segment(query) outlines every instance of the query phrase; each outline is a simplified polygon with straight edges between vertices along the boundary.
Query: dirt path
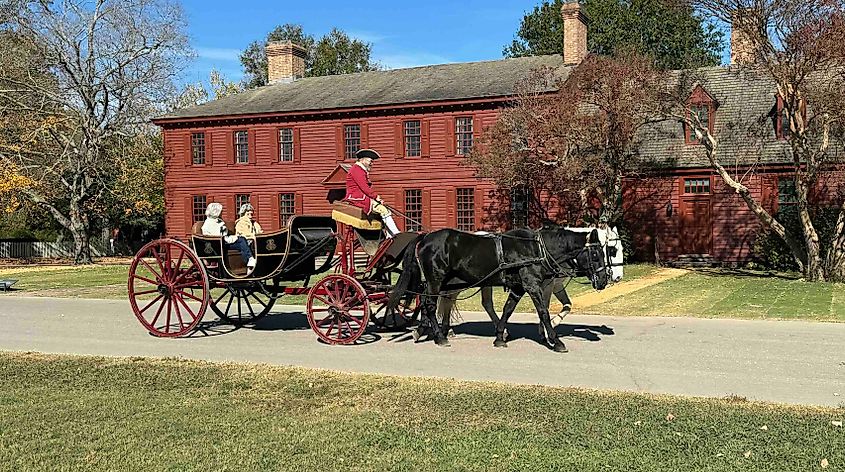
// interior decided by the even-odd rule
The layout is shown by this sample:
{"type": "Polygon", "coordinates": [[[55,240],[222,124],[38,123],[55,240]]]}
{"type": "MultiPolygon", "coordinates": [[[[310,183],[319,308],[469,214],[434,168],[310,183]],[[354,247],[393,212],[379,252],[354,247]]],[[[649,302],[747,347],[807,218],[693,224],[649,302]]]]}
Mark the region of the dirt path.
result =
{"type": "MultiPolygon", "coordinates": [[[[689,272],[687,269],[667,268],[663,268],[654,274],[627,282],[623,282],[612,286],[600,292],[592,291],[572,298],[573,309],[578,310],[600,304],[610,300],[683,275],[689,272]]],[[[552,314],[561,309],[560,304],[556,303],[550,307],[552,314]]]]}

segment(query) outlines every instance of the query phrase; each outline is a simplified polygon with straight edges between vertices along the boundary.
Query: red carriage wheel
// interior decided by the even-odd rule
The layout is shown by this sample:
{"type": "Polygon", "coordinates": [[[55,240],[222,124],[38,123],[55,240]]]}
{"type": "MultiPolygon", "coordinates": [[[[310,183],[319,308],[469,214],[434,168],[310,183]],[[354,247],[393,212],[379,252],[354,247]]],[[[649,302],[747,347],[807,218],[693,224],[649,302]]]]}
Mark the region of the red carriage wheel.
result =
{"type": "Polygon", "coordinates": [[[367,294],[361,284],[353,278],[344,274],[332,274],[319,281],[309,292],[307,303],[307,315],[310,326],[320,339],[330,344],[352,344],[363,334],[367,327],[370,314],[369,302],[367,294]]]}
{"type": "Polygon", "coordinates": [[[202,264],[188,246],[181,242],[170,239],[161,239],[149,243],[139,250],[132,262],[129,273],[128,290],[129,299],[134,313],[143,326],[154,335],[164,337],[178,337],[193,331],[203,317],[208,304],[208,277],[202,264]]]}

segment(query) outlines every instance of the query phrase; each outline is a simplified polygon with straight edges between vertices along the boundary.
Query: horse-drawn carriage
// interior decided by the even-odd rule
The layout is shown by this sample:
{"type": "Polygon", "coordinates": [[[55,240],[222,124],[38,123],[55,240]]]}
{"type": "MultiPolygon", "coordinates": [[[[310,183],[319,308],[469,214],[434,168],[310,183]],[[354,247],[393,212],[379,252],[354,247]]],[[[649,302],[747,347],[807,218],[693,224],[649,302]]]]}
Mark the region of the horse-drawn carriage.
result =
{"type": "Polygon", "coordinates": [[[336,201],[331,217],[319,216],[295,216],[280,230],[257,235],[251,242],[257,262],[253,270],[249,272],[237,251],[226,251],[222,237],[202,236],[200,222],[194,225],[189,244],[174,238],[161,239],[148,243],[136,254],[130,267],[128,289],[131,306],[137,318],[151,334],[164,337],[184,336],[195,331],[209,306],[220,318],[237,325],[252,323],[270,312],[276,301],[284,295],[307,295],[307,316],[309,324],[320,339],[331,344],[353,344],[365,331],[370,320],[379,325],[403,325],[417,315],[419,302],[416,296],[408,296],[398,308],[388,313],[386,309],[393,274],[397,273],[405,248],[418,237],[416,233],[402,233],[391,239],[382,239],[380,222],[369,219],[356,208],[336,201]],[[362,269],[356,268],[356,257],[366,254],[366,261],[362,269]],[[310,278],[328,273],[315,284],[309,287],[310,278]]]}

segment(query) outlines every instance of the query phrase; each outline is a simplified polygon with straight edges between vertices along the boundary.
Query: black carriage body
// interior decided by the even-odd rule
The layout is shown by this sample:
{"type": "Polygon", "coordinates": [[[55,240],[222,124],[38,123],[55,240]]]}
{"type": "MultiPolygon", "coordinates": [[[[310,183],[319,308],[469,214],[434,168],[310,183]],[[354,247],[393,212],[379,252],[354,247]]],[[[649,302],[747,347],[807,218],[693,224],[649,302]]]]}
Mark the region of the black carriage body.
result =
{"type": "Polygon", "coordinates": [[[234,250],[224,251],[223,238],[196,234],[192,235],[192,244],[195,254],[208,266],[217,265],[217,270],[209,270],[209,277],[217,282],[232,283],[277,279],[283,281],[302,281],[312,275],[323,272],[330,267],[336,248],[336,222],[329,217],[315,216],[294,216],[288,223],[287,227],[280,230],[256,235],[255,239],[248,238],[252,246],[257,262],[253,272],[247,275],[237,275],[235,269],[243,266],[240,254],[234,250]],[[317,267],[316,261],[320,258],[325,258],[325,262],[317,267]]]}

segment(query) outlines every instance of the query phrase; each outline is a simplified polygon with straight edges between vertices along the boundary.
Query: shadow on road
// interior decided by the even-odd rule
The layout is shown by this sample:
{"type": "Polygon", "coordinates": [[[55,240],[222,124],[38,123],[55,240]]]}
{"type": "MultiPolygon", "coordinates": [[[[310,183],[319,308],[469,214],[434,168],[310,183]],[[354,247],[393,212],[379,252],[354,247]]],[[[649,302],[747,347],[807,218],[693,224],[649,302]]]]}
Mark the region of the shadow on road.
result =
{"type": "MultiPolygon", "coordinates": [[[[587,341],[596,342],[602,340],[601,335],[609,336],[615,334],[613,328],[603,325],[599,326],[593,325],[569,324],[564,323],[556,327],[556,331],[558,335],[565,338],[570,337],[580,338],[587,341]]],[[[460,324],[453,328],[456,334],[465,334],[483,337],[495,337],[495,331],[491,322],[474,321],[460,324]]],[[[525,338],[539,340],[539,328],[537,323],[518,323],[508,322],[508,340],[515,340],[525,338]]]]}

